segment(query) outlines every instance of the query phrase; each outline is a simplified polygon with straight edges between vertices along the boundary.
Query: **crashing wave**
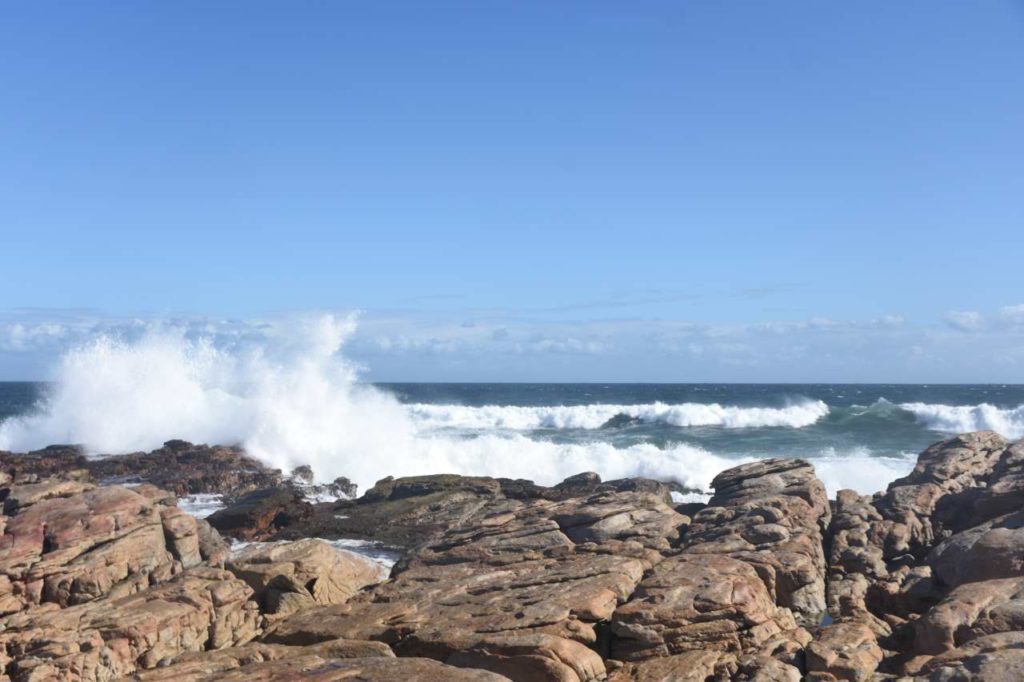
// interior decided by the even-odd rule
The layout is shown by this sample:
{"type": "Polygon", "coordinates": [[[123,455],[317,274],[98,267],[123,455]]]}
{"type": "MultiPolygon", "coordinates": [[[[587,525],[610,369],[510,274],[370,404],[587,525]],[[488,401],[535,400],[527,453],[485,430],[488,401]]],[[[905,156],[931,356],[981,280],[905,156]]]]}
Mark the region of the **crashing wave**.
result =
{"type": "Polygon", "coordinates": [[[784,407],[744,407],[697,403],[670,404],[659,402],[635,405],[593,404],[574,406],[524,406],[492,405],[476,407],[419,403],[408,405],[409,413],[418,426],[425,428],[499,429],[520,430],[551,429],[598,429],[615,422],[628,423],[635,421],[643,423],[656,423],[680,427],[715,426],[726,428],[782,427],[801,428],[817,422],[829,413],[829,406],[821,401],[808,401],[784,407]]]}
{"type": "Polygon", "coordinates": [[[1024,437],[1024,405],[1013,408],[1002,408],[986,403],[975,405],[956,406],[915,402],[899,404],[900,408],[912,413],[923,426],[932,430],[947,433],[959,433],[983,430],[991,430],[1011,439],[1024,437]]]}

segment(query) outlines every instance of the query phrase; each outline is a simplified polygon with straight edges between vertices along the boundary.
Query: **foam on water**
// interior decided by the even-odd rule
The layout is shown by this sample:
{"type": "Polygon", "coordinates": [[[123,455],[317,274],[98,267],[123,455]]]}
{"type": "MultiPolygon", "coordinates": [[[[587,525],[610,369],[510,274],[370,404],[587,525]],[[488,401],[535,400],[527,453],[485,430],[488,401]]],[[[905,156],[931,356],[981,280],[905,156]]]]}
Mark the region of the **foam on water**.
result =
{"type": "Polygon", "coordinates": [[[822,401],[808,401],[781,408],[724,406],[716,403],[708,404],[697,403],[669,404],[659,402],[639,405],[594,404],[574,406],[545,406],[535,407],[492,405],[476,407],[418,403],[409,406],[410,415],[418,425],[432,428],[445,427],[482,429],[497,428],[520,430],[549,429],[599,429],[616,416],[623,416],[647,423],[659,423],[682,427],[701,426],[719,426],[728,428],[777,427],[799,428],[815,423],[829,413],[829,407],[822,401]]]}

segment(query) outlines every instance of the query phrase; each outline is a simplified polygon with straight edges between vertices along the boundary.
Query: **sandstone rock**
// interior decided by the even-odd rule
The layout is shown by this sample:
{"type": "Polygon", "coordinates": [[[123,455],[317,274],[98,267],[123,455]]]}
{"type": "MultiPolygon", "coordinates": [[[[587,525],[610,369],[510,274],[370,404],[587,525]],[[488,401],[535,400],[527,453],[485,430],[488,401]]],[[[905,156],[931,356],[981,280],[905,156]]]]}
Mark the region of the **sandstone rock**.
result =
{"type": "Polygon", "coordinates": [[[488,670],[513,680],[557,680],[589,682],[606,679],[605,663],[596,652],[580,643],[559,637],[539,634],[525,636],[513,635],[491,636],[450,655],[445,662],[456,667],[488,670]]]}
{"type": "Polygon", "coordinates": [[[630,662],[609,676],[608,682],[725,682],[732,679],[732,672],[736,667],[735,656],[714,650],[693,650],[674,655],[650,659],[638,662],[630,662]]]}
{"type": "Polygon", "coordinates": [[[50,478],[33,483],[17,484],[7,489],[3,496],[3,514],[11,515],[37,502],[52,498],[67,497],[87,491],[95,487],[92,483],[56,478],[50,478]]]}
{"type": "Polygon", "coordinates": [[[813,466],[801,460],[767,459],[735,467],[719,474],[712,482],[715,493],[708,505],[695,516],[685,538],[684,553],[727,555],[755,566],[774,602],[792,610],[804,624],[817,624],[826,610],[825,589],[826,562],[823,546],[823,532],[829,525],[830,508],[823,484],[816,478],[813,466]]]}
{"type": "Polygon", "coordinates": [[[343,603],[363,588],[381,581],[386,577],[380,565],[354,553],[336,549],[321,540],[308,539],[294,542],[255,544],[248,547],[227,562],[226,567],[254,590],[254,598],[261,606],[265,613],[283,615],[294,612],[299,605],[325,605],[343,603]]]}
{"type": "Polygon", "coordinates": [[[89,682],[130,675],[140,668],[148,669],[183,652],[223,648],[248,642],[259,632],[259,615],[255,603],[249,600],[252,591],[228,572],[210,568],[196,568],[168,582],[127,597],[99,600],[62,609],[52,605],[9,616],[0,635],[0,670],[14,682],[48,679],[78,679],[89,682]]]}
{"type": "Polygon", "coordinates": [[[303,656],[270,662],[206,678],[207,682],[280,682],[284,680],[313,680],[317,682],[349,682],[355,680],[371,680],[375,682],[437,682],[441,680],[455,682],[507,682],[508,678],[483,670],[458,668],[423,658],[381,658],[333,659],[320,656],[303,656]]]}
{"type": "MultiPolygon", "coordinates": [[[[35,502],[7,520],[5,531],[0,541],[0,574],[6,577],[22,608],[45,602],[67,605],[82,603],[103,596],[118,586],[130,592],[148,586],[151,576],[168,575],[175,570],[174,557],[168,551],[160,509],[145,497],[125,488],[108,487],[89,490],[67,497],[53,497],[35,502]]],[[[12,605],[8,599],[8,611],[12,605]]]]}
{"type": "Polygon", "coordinates": [[[867,607],[868,590],[873,585],[891,580],[881,547],[873,542],[872,529],[882,523],[882,517],[870,502],[870,498],[862,496],[851,490],[840,490],[837,495],[835,512],[830,528],[831,545],[829,559],[828,603],[829,611],[834,618],[874,619],[867,607]]]}
{"type": "Polygon", "coordinates": [[[940,500],[934,512],[934,522],[946,533],[955,533],[981,524],[998,517],[1020,510],[1024,505],[1024,440],[1012,444],[1003,451],[984,479],[984,485],[968,487],[956,494],[947,495],[940,500]]]}
{"type": "Polygon", "coordinates": [[[614,659],[635,661],[699,650],[735,653],[752,653],[761,651],[778,637],[803,643],[806,633],[800,634],[792,614],[787,608],[779,608],[751,564],[727,556],[707,554],[682,554],[664,561],[653,569],[653,574],[642,581],[628,602],[615,611],[610,628],[613,635],[611,654],[614,659]]]}
{"type": "Polygon", "coordinates": [[[959,533],[940,543],[928,555],[927,562],[933,569],[936,576],[945,585],[952,587],[969,582],[1024,576],[1024,510],[1020,510],[959,533]]]}
{"type": "Polygon", "coordinates": [[[960,435],[933,445],[920,454],[914,470],[907,476],[893,482],[886,493],[874,503],[885,521],[885,525],[879,528],[877,544],[882,547],[886,559],[908,554],[920,560],[942,536],[941,529],[932,524],[932,516],[942,497],[958,494],[982,485],[1009,444],[1006,440],[994,432],[984,431],[960,435]]]}
{"type": "Polygon", "coordinates": [[[394,654],[387,645],[379,642],[335,640],[305,647],[295,647],[251,642],[245,645],[210,651],[184,653],[156,668],[138,672],[133,677],[140,682],[198,682],[218,680],[226,673],[244,668],[254,674],[262,663],[292,658],[316,656],[325,659],[369,658],[377,657],[394,658],[394,654]]]}
{"type": "Polygon", "coordinates": [[[1016,682],[1024,678],[1024,632],[1010,632],[984,636],[972,640],[957,648],[930,659],[914,679],[924,679],[930,682],[1016,682]]]}
{"type": "Polygon", "coordinates": [[[875,633],[866,624],[853,622],[841,622],[824,627],[817,634],[814,640],[806,648],[806,667],[809,673],[819,673],[819,679],[847,680],[853,682],[865,682],[872,679],[875,672],[883,658],[883,651],[878,645],[875,633]]]}
{"type": "Polygon", "coordinates": [[[1024,631],[1024,577],[966,583],[952,591],[947,598],[931,609],[916,622],[914,648],[918,654],[941,654],[982,636],[1013,631],[1024,631]]]}
{"type": "Polygon", "coordinates": [[[593,542],[599,544],[612,540],[636,541],[648,548],[663,551],[669,550],[689,524],[690,519],[680,514],[665,503],[661,496],[648,493],[617,493],[605,492],[590,496],[582,500],[577,499],[555,505],[550,510],[550,518],[557,523],[560,530],[575,543],[593,542]]]}
{"type": "Polygon", "coordinates": [[[176,507],[171,506],[160,508],[160,517],[165,536],[166,545],[171,553],[181,564],[185,568],[191,568],[199,565],[204,560],[201,552],[198,526],[195,518],[176,507]]]}

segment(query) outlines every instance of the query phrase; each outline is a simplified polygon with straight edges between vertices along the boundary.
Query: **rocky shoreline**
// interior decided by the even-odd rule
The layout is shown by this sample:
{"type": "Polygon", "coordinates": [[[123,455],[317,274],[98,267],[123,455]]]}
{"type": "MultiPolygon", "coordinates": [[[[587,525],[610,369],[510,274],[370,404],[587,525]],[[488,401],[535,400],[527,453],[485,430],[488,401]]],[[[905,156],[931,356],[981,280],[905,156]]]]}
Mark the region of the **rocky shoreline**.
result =
{"type": "Polygon", "coordinates": [[[282,474],[248,458],[238,448],[198,446],[176,440],[153,452],[91,460],[71,446],[20,454],[0,452],[0,680],[456,680],[649,681],[662,680],[1024,680],[1024,441],[1011,443],[988,431],[938,442],[921,454],[913,471],[873,497],[842,490],[831,502],[810,463],[796,459],[770,459],[734,467],[715,477],[710,502],[674,504],[669,485],[648,479],[605,480],[586,472],[549,488],[528,481],[447,475],[384,479],[360,496],[346,479],[314,487],[308,469],[282,474]],[[398,547],[402,557],[393,567],[338,548],[335,539],[398,547]],[[222,496],[223,508],[200,520],[179,508],[177,498],[199,494],[222,496]]]}

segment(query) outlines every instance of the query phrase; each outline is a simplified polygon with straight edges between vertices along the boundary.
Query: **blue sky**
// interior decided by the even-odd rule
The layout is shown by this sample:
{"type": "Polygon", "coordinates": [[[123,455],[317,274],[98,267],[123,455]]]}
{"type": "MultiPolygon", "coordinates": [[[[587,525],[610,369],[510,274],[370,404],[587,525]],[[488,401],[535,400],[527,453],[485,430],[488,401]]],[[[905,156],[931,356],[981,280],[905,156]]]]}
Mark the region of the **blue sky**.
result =
{"type": "Polygon", "coordinates": [[[1024,3],[1007,1],[920,2],[369,3],[299,2],[23,3],[6,7],[0,29],[0,378],[44,378],[60,350],[93,334],[167,323],[191,330],[251,328],[304,310],[363,311],[349,351],[376,380],[1024,381],[1024,166],[1024,3]]]}

